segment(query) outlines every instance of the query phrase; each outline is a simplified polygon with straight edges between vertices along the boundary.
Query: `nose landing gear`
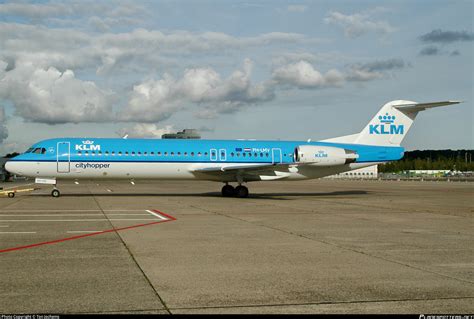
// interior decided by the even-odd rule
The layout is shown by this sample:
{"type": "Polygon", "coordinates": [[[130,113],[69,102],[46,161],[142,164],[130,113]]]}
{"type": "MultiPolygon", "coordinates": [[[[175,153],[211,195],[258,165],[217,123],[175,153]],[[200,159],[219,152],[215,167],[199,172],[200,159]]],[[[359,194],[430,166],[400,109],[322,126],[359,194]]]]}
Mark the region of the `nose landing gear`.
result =
{"type": "Polygon", "coordinates": [[[60,197],[60,191],[58,189],[54,188],[51,193],[52,197],[56,197],[54,198],[60,197]]]}

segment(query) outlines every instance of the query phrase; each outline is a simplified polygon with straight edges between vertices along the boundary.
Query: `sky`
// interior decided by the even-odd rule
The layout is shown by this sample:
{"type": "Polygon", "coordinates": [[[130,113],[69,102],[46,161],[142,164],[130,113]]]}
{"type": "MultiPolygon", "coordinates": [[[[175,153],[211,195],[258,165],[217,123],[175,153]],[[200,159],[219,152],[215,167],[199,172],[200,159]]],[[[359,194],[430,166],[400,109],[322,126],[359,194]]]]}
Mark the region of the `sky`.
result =
{"type": "Polygon", "coordinates": [[[422,112],[401,145],[408,149],[474,149],[473,116],[473,43],[473,1],[402,1],[200,1],[82,1],[0,1],[0,154],[15,151],[21,152],[39,140],[60,137],[114,137],[159,138],[164,133],[195,127],[205,139],[228,139],[317,140],[359,132],[386,102],[400,99],[421,102],[460,100],[465,103],[422,112]]]}

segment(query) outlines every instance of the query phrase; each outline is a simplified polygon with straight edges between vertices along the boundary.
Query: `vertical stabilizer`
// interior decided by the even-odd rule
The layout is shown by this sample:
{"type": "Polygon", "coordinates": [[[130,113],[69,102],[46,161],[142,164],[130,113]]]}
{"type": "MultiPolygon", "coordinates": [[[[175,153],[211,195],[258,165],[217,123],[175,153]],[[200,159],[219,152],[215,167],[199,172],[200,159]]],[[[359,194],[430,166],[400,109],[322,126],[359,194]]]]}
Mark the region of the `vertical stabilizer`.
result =
{"type": "Polygon", "coordinates": [[[353,143],[357,144],[395,146],[399,146],[409,130],[418,113],[423,110],[435,107],[460,103],[459,101],[448,101],[425,103],[420,103],[403,100],[396,100],[387,103],[383,106],[362,131],[358,134],[353,143]]]}

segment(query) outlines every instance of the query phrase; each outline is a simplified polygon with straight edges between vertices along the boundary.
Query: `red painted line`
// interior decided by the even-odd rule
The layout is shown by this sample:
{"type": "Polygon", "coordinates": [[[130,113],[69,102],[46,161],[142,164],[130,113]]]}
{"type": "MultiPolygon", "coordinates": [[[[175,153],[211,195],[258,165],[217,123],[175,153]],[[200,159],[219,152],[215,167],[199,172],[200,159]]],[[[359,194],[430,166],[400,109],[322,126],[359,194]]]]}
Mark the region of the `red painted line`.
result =
{"type": "Polygon", "coordinates": [[[152,210],[155,212],[170,219],[167,220],[162,220],[155,222],[148,223],[119,228],[114,228],[107,230],[81,235],[70,237],[55,240],[22,246],[4,249],[0,251],[2,253],[14,251],[31,248],[40,246],[53,244],[68,241],[88,237],[102,234],[107,233],[114,232],[131,229],[141,227],[153,225],[173,221],[177,220],[175,217],[166,214],[157,210],[152,210]]]}
{"type": "Polygon", "coordinates": [[[176,220],[176,218],[172,216],[158,210],[154,209],[150,210],[156,213],[164,216],[168,218],[168,219],[175,220],[176,220]]]}

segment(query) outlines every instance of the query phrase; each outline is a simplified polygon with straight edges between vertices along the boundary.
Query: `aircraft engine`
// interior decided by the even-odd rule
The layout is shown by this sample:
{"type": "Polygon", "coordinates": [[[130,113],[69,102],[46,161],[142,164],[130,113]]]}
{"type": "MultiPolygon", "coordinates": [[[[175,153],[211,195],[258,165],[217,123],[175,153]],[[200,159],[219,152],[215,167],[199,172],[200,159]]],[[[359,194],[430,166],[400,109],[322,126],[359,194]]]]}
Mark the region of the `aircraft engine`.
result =
{"type": "Polygon", "coordinates": [[[359,155],[354,151],[342,148],[323,146],[301,145],[295,148],[294,154],[296,163],[300,163],[307,164],[313,166],[334,166],[347,164],[355,162],[359,155]]]}

